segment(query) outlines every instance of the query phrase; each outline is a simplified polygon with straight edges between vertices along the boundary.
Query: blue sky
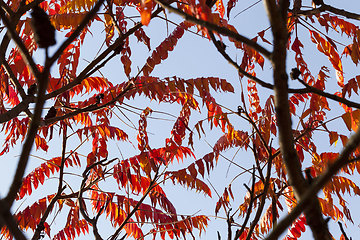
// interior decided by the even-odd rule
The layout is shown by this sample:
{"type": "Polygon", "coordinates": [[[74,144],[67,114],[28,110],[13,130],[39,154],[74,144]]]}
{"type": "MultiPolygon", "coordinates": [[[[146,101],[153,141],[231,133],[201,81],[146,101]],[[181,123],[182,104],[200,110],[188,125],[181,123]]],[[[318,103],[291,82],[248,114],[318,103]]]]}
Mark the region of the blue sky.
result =
{"type": "MultiPolygon", "coordinates": [[[[200,37],[190,32],[186,32],[173,51],[169,53],[169,57],[161,64],[156,66],[151,75],[159,77],[168,77],[177,76],[185,79],[200,77],[216,77],[223,78],[232,83],[238,94],[240,88],[240,82],[236,70],[223,59],[209,40],[200,37]]],[[[213,189],[213,199],[204,198],[202,194],[195,193],[178,186],[168,184],[165,188],[168,192],[168,197],[175,205],[179,214],[203,214],[213,216],[215,205],[218,199],[213,189]]],[[[258,4],[234,18],[237,13],[251,5],[254,1],[240,1],[230,15],[230,23],[238,27],[239,32],[250,38],[255,37],[257,33],[269,26],[262,3],[258,4]]],[[[217,167],[204,182],[210,182],[220,195],[231,179],[242,171],[232,165],[228,168],[230,162],[220,157],[217,167]]],[[[149,119],[148,128],[150,135],[150,145],[154,147],[164,145],[165,138],[169,136],[169,131],[172,126],[173,119],[167,115],[154,113],[151,117],[160,117],[166,120],[149,119]]],[[[14,148],[11,152],[2,158],[4,167],[0,169],[0,178],[3,184],[0,185],[0,194],[4,197],[11,181],[10,171],[14,169],[21,145],[14,148]]],[[[144,29],[151,39],[152,50],[170,33],[174,26],[169,24],[169,32],[164,20],[155,19],[144,29]]],[[[130,40],[132,48],[132,77],[136,74],[138,68],[142,67],[145,61],[151,54],[144,45],[140,43],[132,36],[130,40]]],[[[100,45],[99,34],[103,37],[104,33],[100,32],[100,25],[92,29],[93,36],[88,36],[88,42],[83,52],[80,69],[95,56],[100,45]]],[[[126,77],[123,73],[120,57],[116,57],[100,72],[114,83],[125,81],[126,77]]],[[[180,108],[166,104],[162,105],[141,98],[125,102],[142,109],[150,106],[154,110],[178,114],[180,108]]],[[[210,146],[214,144],[221,135],[220,131],[215,130],[199,140],[195,152],[197,158],[201,158],[205,154],[212,150],[210,146]]],[[[224,239],[226,235],[226,227],[224,219],[211,217],[211,222],[207,231],[200,239],[217,239],[215,231],[219,231],[224,239]]],[[[121,155],[125,158],[130,157],[138,152],[129,143],[113,143],[111,147],[111,154],[121,159],[121,155]]],[[[321,54],[313,55],[314,47],[309,44],[309,48],[304,51],[305,57],[312,63],[311,68],[319,70],[320,65],[324,63],[329,66],[329,62],[321,54]]],[[[235,155],[236,149],[225,153],[226,156],[248,167],[252,165],[252,154],[241,151],[235,155]]],[[[218,102],[235,111],[240,102],[239,95],[230,93],[221,95],[218,102]]],[[[238,178],[232,189],[236,189],[236,204],[244,198],[245,190],[241,183],[249,184],[250,175],[245,174],[238,178]]],[[[59,155],[61,150],[58,146],[60,142],[54,141],[48,153],[32,153],[38,156],[50,158],[59,155]]],[[[353,1],[347,0],[341,2],[341,8],[360,13],[360,5],[353,1]]],[[[257,73],[259,77],[272,82],[271,66],[266,64],[263,71],[257,73]]],[[[355,223],[350,234],[354,238],[359,231],[357,217],[359,213],[359,209],[355,207],[349,207],[354,210],[353,215],[355,223]]],[[[225,40],[225,44],[229,45],[228,52],[233,58],[241,59],[242,53],[237,51],[225,40]]],[[[51,185],[56,186],[57,178],[47,181],[51,184],[39,188],[38,194],[42,195],[51,185]]],[[[40,159],[33,156],[27,169],[30,171],[41,163],[40,159]]],[[[240,119],[236,123],[239,129],[249,129],[248,124],[240,119]]],[[[129,130],[128,134],[135,146],[137,130],[129,130]]],[[[126,113],[136,126],[138,120],[138,115],[126,113]]],[[[180,18],[169,12],[167,18],[180,23],[180,18]]],[[[184,164],[175,167],[180,169],[190,164],[195,159],[185,159],[184,164]]],[[[345,126],[339,120],[333,128],[339,127],[343,131],[345,126]]],[[[288,68],[292,68],[295,63],[290,54],[288,68]]],[[[302,31],[304,41],[310,42],[307,32],[302,31]]],[[[114,125],[126,127],[123,123],[114,118],[114,125]]],[[[104,225],[103,236],[108,236],[111,232],[104,225]]],[[[328,149],[328,139],[318,147],[328,149]]],[[[331,230],[338,231],[338,225],[331,223],[331,230]]],[[[335,81],[335,76],[332,71],[329,86],[335,81]]],[[[86,149],[92,146],[88,144],[82,147],[81,151],[87,153],[86,149]]],[[[267,90],[261,90],[264,98],[271,92],[267,90]]],[[[77,182],[76,177],[67,176],[69,181],[77,182]]],[[[345,70],[348,75],[357,75],[353,70],[349,71],[345,70]]],[[[325,1],[329,4],[340,4],[335,1],[325,1]]],[[[61,226],[61,217],[54,223],[61,226]]],[[[207,116],[204,110],[198,118],[207,116]]],[[[303,1],[303,5],[310,5],[310,1],[303,1]]],[[[309,239],[309,234],[305,234],[302,239],[309,239]]],[[[269,45],[263,44],[268,50],[272,49],[269,45]]],[[[225,217],[224,213],[220,212],[218,217],[225,217]]],[[[271,39],[269,31],[265,36],[271,39]]],[[[26,203],[32,202],[30,198],[26,203]]],[[[244,84],[248,80],[243,79],[244,84]]],[[[291,83],[298,87],[297,83],[291,83]]],[[[42,62],[40,55],[38,59],[42,62]]],[[[238,206],[234,204],[234,209],[238,206]]]]}

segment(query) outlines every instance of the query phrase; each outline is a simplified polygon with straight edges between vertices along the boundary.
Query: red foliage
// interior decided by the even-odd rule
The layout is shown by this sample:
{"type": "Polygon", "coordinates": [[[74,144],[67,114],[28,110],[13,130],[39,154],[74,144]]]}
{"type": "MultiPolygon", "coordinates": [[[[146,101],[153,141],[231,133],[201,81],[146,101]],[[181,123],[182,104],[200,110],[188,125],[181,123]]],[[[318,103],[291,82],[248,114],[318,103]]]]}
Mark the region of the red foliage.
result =
{"type": "MultiPolygon", "coordinates": [[[[107,219],[115,233],[111,238],[118,238],[119,231],[137,240],[151,235],[165,239],[194,238],[195,228],[201,235],[211,218],[205,215],[182,215],[168,195],[168,185],[179,185],[210,198],[219,193],[214,209],[219,219],[226,219],[229,227],[242,229],[239,239],[260,239],[273,228],[285,203],[290,210],[296,206],[296,183],[289,182],[286,149],[280,148],[287,140],[291,145],[293,159],[299,163],[297,171],[299,175],[306,169],[309,183],[328,170],[330,165],[347,153],[346,162],[322,189],[323,197],[318,200],[323,214],[337,221],[352,220],[352,213],[343,195],[360,195],[360,188],[352,176],[360,172],[360,147],[349,146],[349,132],[358,131],[360,112],[356,99],[360,86],[360,75],[351,76],[344,71],[360,64],[360,31],[359,26],[340,17],[353,15],[327,6],[326,14],[321,7],[310,10],[301,8],[303,17],[291,9],[277,9],[281,2],[272,6],[284,18],[277,21],[288,31],[281,34],[273,30],[273,38],[288,36],[280,40],[283,46],[278,46],[268,35],[276,26],[271,22],[269,29],[254,29],[255,36],[245,37],[242,26],[252,21],[238,23],[229,17],[239,3],[235,0],[229,0],[225,8],[223,0],[187,0],[181,1],[127,0],[98,1],[70,0],[47,0],[34,7],[34,2],[10,0],[1,5],[2,24],[0,31],[15,28],[1,35],[0,102],[0,119],[3,145],[0,154],[5,159],[12,149],[23,145],[16,175],[8,197],[0,200],[9,204],[9,209],[1,208],[1,214],[12,213],[19,229],[27,233],[34,232],[38,239],[45,234],[56,240],[74,239],[96,230],[97,223],[107,219]],[[218,51],[236,68],[235,76],[222,78],[223,70],[219,67],[217,76],[181,77],[189,72],[182,72],[175,76],[167,75],[165,62],[176,48],[181,51],[179,42],[188,34],[214,41],[218,51]],[[51,23],[63,40],[49,50],[46,46],[44,58],[35,40],[30,11],[40,9],[46,18],[48,13],[51,23]],[[287,81],[286,67],[296,69],[300,75],[279,88],[267,72],[281,60],[274,58],[279,47],[290,53],[282,66],[281,81],[287,81]],[[229,171],[233,178],[225,186],[222,178],[213,191],[207,181],[219,165],[223,166],[223,157],[230,162],[229,171]],[[307,48],[314,47],[311,58],[316,55],[325,56],[328,61],[311,64],[307,48]],[[343,147],[352,148],[351,153],[331,149],[324,152],[324,142],[338,148],[339,138],[343,147]],[[254,177],[253,185],[241,191],[243,175],[254,177]],[[185,19],[179,20],[163,13],[173,7],[185,19]],[[9,212],[13,207],[12,191],[16,202],[24,202],[15,213],[9,212]],[[150,32],[159,26],[157,21],[165,21],[167,30],[150,32]],[[155,77],[154,68],[161,65],[165,73],[155,77]],[[85,22],[93,8],[98,6],[102,9],[85,22]],[[245,218],[261,209],[251,224],[245,218]],[[167,32],[170,25],[175,25],[173,31],[159,40],[163,32],[167,32]],[[23,176],[28,160],[35,165],[23,176]],[[52,222],[58,221],[58,213],[65,220],[56,226],[52,222]],[[338,35],[350,38],[345,45],[338,35]],[[281,90],[285,97],[283,103],[279,103],[281,90]],[[144,53],[134,46],[139,41],[144,53]],[[284,123],[283,114],[293,122],[284,123]],[[226,157],[227,151],[234,155],[232,159],[226,157]],[[343,108],[333,107],[333,100],[343,108]],[[154,49],[152,40],[160,42],[154,49]],[[286,138],[282,133],[287,128],[286,138]],[[203,157],[197,157],[198,151],[203,157]]],[[[286,239],[299,239],[306,228],[305,216],[300,216],[290,227],[286,239]]],[[[9,230],[15,231],[4,216],[0,216],[2,225],[1,236],[9,239],[13,237],[9,230]]],[[[183,71],[182,61],[192,60],[193,55],[190,51],[185,59],[178,59],[177,67],[183,71]]]]}

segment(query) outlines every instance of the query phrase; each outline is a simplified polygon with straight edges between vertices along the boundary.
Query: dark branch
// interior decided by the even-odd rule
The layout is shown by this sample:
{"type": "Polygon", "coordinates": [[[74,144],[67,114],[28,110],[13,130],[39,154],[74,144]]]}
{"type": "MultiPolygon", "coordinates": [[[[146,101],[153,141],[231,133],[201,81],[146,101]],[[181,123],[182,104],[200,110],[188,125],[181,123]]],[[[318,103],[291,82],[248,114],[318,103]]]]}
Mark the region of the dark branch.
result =
{"type": "Polygon", "coordinates": [[[250,195],[249,205],[248,207],[244,221],[240,230],[237,230],[235,235],[234,240],[238,240],[240,236],[241,236],[244,231],[247,224],[250,218],[252,210],[252,207],[255,199],[254,195],[255,187],[255,168],[253,168],[252,177],[252,186],[251,190],[245,185],[246,189],[247,188],[250,195]]]}
{"type": "MultiPolygon", "coordinates": [[[[347,235],[343,227],[341,222],[338,222],[338,224],[343,235],[345,239],[345,240],[349,240],[349,239],[347,236],[347,235]]],[[[351,240],[351,237],[350,239],[351,240]]]]}
{"type": "Polygon", "coordinates": [[[260,219],[262,212],[264,208],[267,196],[267,193],[270,186],[270,181],[272,162],[273,158],[274,157],[270,156],[267,164],[268,164],[267,168],[266,179],[264,185],[264,187],[260,201],[260,205],[259,205],[254,218],[249,228],[249,230],[246,240],[250,240],[254,230],[260,219]]]}
{"type": "Polygon", "coordinates": [[[318,8],[312,9],[313,10],[300,11],[296,11],[296,15],[300,15],[309,16],[321,13],[327,11],[338,15],[343,16],[349,19],[360,20],[360,15],[355,13],[350,12],[343,9],[339,9],[331,6],[329,5],[324,4],[318,8]]]}
{"type": "Polygon", "coordinates": [[[1,225],[5,224],[8,226],[7,227],[12,235],[16,240],[27,240],[27,239],[24,234],[19,228],[18,225],[10,211],[10,208],[6,201],[2,200],[0,200],[0,228],[2,227],[1,225]]]}
{"type": "Polygon", "coordinates": [[[346,99],[342,97],[336,96],[338,95],[328,93],[316,88],[309,85],[302,80],[300,79],[298,79],[300,83],[302,83],[306,88],[309,92],[314,93],[316,94],[338,102],[344,104],[349,107],[353,107],[359,109],[360,109],[360,104],[346,99]]]}

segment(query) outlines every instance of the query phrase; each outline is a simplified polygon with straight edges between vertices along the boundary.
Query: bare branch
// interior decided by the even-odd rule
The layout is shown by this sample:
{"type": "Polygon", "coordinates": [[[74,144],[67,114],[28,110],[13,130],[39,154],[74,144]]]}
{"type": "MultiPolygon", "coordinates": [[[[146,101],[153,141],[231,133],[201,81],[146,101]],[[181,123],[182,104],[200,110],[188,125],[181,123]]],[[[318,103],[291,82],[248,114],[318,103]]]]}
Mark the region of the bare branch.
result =
{"type": "Polygon", "coordinates": [[[324,4],[318,8],[315,8],[311,10],[301,11],[296,11],[296,14],[299,15],[309,16],[321,13],[327,11],[341,16],[345,17],[349,19],[360,20],[360,14],[358,14],[344,10],[345,9],[339,9],[326,4],[324,4]]]}
{"type": "MultiPolygon", "coordinates": [[[[272,90],[274,89],[274,85],[269,83],[262,80],[257,77],[250,74],[243,69],[228,55],[223,47],[219,45],[219,44],[216,40],[214,34],[210,31],[209,30],[209,34],[215,46],[219,52],[229,63],[237,69],[239,73],[254,81],[261,86],[272,90]]],[[[304,88],[302,89],[289,89],[289,92],[292,93],[300,93],[298,94],[304,93],[308,93],[309,91],[308,89],[304,88]]]]}
{"type": "Polygon", "coordinates": [[[249,228],[248,234],[246,238],[246,240],[250,240],[254,230],[260,219],[263,209],[265,205],[265,201],[267,197],[267,193],[270,186],[270,180],[272,164],[273,157],[271,156],[270,156],[267,164],[268,164],[267,168],[266,179],[264,184],[264,188],[262,194],[262,196],[260,200],[260,203],[258,207],[254,218],[249,228]]]}
{"type": "Polygon", "coordinates": [[[87,167],[82,174],[83,178],[80,188],[78,196],[79,208],[81,214],[87,222],[89,222],[92,226],[94,235],[96,240],[100,240],[104,239],[100,236],[98,229],[97,224],[99,217],[106,206],[106,203],[103,205],[98,213],[95,217],[91,218],[89,216],[85,211],[84,200],[82,196],[85,191],[87,190],[86,183],[89,174],[92,169],[97,166],[107,161],[107,158],[103,160],[95,163],[87,167]]]}
{"type": "Polygon", "coordinates": [[[28,109],[29,104],[35,99],[34,97],[31,97],[27,98],[21,102],[13,108],[10,110],[2,114],[0,114],[0,123],[4,123],[11,120],[12,119],[18,116],[19,114],[27,109],[28,109]]]}
{"type": "Polygon", "coordinates": [[[42,232],[44,228],[44,224],[46,220],[53,208],[56,202],[59,200],[62,193],[65,190],[66,186],[64,187],[62,186],[63,178],[63,173],[65,161],[68,159],[65,156],[66,147],[67,139],[66,131],[67,127],[65,126],[63,129],[63,137],[61,161],[59,173],[59,178],[58,189],[56,195],[52,198],[43,215],[36,229],[32,238],[32,240],[36,240],[40,239],[41,232],[42,232]]]}
{"type": "Polygon", "coordinates": [[[43,122],[45,123],[43,124],[48,125],[57,121],[58,121],[70,118],[70,117],[75,116],[81,113],[91,112],[105,108],[115,103],[122,97],[130,90],[133,89],[133,83],[134,82],[130,81],[128,83],[121,92],[115,98],[108,102],[102,105],[96,105],[98,104],[91,105],[81,109],[78,109],[74,111],[64,115],[48,119],[43,122]]]}
{"type": "Polygon", "coordinates": [[[331,94],[316,88],[309,85],[307,83],[300,79],[298,79],[300,83],[302,83],[306,88],[309,92],[314,93],[321,96],[328,98],[340,103],[344,104],[349,107],[353,107],[359,109],[360,109],[360,105],[359,103],[348,100],[342,97],[340,97],[334,94],[331,94]]]}
{"type": "Polygon", "coordinates": [[[5,5],[4,1],[0,1],[0,7],[3,8],[6,13],[7,14],[11,16],[14,14],[14,13],[10,7],[6,4],[5,5]]]}
{"type": "MultiPolygon", "coordinates": [[[[270,21],[274,39],[273,62],[272,60],[273,69],[275,100],[275,109],[279,132],[279,140],[280,148],[286,168],[290,185],[293,186],[296,199],[300,200],[306,190],[308,185],[303,176],[299,159],[295,149],[292,131],[292,124],[288,100],[288,77],[286,71],[286,49],[288,38],[288,32],[286,22],[287,15],[282,9],[286,6],[282,6],[280,10],[274,0],[265,0],[265,4],[270,21]]],[[[326,224],[323,218],[320,206],[318,201],[316,195],[313,195],[308,207],[304,208],[307,222],[311,229],[316,240],[330,240],[332,239],[326,224]]]]}
{"type": "Polygon", "coordinates": [[[255,196],[254,197],[255,183],[255,168],[253,168],[252,177],[252,186],[251,191],[245,184],[245,186],[250,194],[249,206],[248,207],[244,221],[240,230],[237,230],[235,235],[234,240],[237,240],[242,234],[243,233],[248,222],[249,221],[252,210],[252,207],[254,202],[255,196]]]}

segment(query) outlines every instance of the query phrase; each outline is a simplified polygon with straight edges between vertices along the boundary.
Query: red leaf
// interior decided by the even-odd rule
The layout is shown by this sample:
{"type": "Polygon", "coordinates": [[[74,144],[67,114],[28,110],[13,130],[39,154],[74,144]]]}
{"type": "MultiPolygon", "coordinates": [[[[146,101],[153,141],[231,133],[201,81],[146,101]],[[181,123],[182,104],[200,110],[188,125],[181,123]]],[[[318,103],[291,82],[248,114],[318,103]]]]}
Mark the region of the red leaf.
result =
{"type": "Polygon", "coordinates": [[[153,70],[154,66],[160,64],[160,62],[168,57],[168,52],[173,50],[176,45],[178,40],[183,36],[184,32],[184,30],[188,29],[191,25],[190,23],[186,22],[182,22],[179,26],[175,28],[175,30],[171,33],[169,37],[164,40],[153,52],[151,56],[147,59],[147,63],[144,67],[143,70],[144,76],[149,76],[149,75],[153,70]]]}
{"type": "Polygon", "coordinates": [[[298,38],[299,37],[296,37],[293,43],[291,48],[296,54],[297,56],[298,54],[301,55],[301,53],[300,46],[301,48],[305,47],[303,45],[298,38]]]}
{"type": "Polygon", "coordinates": [[[220,14],[221,18],[223,18],[225,13],[225,10],[224,5],[222,0],[217,0],[215,4],[216,4],[216,12],[217,10],[220,14]]]}

